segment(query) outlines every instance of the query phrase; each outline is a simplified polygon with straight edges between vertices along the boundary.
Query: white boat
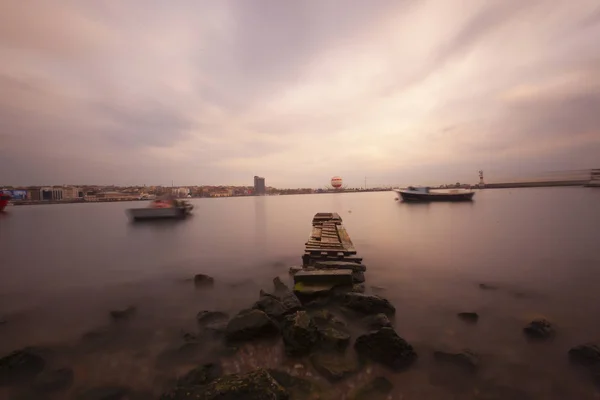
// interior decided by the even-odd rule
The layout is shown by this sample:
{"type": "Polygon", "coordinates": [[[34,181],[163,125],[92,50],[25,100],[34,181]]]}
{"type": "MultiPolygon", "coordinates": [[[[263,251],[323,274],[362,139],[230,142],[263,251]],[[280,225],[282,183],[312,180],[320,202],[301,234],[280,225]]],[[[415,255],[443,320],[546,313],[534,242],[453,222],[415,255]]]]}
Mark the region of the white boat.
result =
{"type": "Polygon", "coordinates": [[[431,189],[428,187],[415,187],[411,186],[405,189],[395,189],[394,191],[400,195],[403,201],[409,202],[449,201],[471,201],[475,193],[475,192],[469,189],[431,189]]]}
{"type": "Polygon", "coordinates": [[[184,218],[190,214],[194,206],[187,201],[173,198],[161,198],[151,202],[149,206],[144,208],[133,208],[127,210],[128,215],[134,220],[165,219],[171,219],[184,218]]]}

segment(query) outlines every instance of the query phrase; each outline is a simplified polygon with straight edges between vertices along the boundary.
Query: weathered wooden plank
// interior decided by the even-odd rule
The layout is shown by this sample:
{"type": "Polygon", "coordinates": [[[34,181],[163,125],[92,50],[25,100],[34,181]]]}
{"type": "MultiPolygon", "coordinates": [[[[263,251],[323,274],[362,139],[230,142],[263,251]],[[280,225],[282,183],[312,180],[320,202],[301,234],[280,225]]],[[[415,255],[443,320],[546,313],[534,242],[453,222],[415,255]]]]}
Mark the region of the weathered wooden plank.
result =
{"type": "Polygon", "coordinates": [[[337,227],[337,231],[340,239],[340,241],[344,247],[348,250],[354,250],[354,246],[347,232],[344,227],[340,225],[340,226],[337,227]]]}

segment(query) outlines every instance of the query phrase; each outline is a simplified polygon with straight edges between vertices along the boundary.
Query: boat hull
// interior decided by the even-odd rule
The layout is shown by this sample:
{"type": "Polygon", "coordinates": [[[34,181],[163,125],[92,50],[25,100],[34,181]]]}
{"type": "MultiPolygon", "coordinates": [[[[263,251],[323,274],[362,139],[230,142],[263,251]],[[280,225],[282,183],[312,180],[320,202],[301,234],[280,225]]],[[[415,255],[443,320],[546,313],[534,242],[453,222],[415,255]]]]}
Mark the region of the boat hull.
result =
{"type": "Polygon", "coordinates": [[[425,202],[440,201],[449,202],[472,201],[475,192],[447,193],[422,193],[410,191],[398,190],[397,193],[399,193],[403,201],[410,202],[425,202]]]}
{"type": "Polygon", "coordinates": [[[171,208],[136,208],[127,210],[128,215],[134,220],[170,219],[177,219],[184,218],[190,214],[191,208],[183,207],[173,207],[171,208]]]}

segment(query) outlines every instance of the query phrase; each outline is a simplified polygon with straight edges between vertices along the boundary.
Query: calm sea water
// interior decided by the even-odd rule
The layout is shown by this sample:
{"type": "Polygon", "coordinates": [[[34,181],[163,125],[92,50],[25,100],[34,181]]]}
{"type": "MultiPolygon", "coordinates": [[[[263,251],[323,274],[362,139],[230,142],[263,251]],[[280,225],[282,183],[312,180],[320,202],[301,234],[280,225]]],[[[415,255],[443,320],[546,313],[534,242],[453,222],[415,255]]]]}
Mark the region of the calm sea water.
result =
{"type": "MultiPolygon", "coordinates": [[[[368,290],[387,296],[397,308],[396,331],[418,349],[419,361],[412,369],[398,374],[372,367],[334,388],[342,399],[347,389],[381,373],[395,383],[393,398],[599,398],[590,378],[568,364],[567,350],[574,345],[600,339],[600,190],[589,188],[540,188],[479,191],[473,203],[405,204],[394,200],[394,192],[207,199],[195,199],[194,216],[186,221],[130,224],[124,210],[144,203],[81,204],[9,207],[7,215],[0,215],[0,313],[8,322],[0,326],[0,355],[30,344],[52,348],[52,363],[73,367],[76,378],[68,397],[82,389],[100,385],[127,385],[151,397],[183,370],[213,355],[205,347],[181,354],[181,331],[195,329],[195,313],[206,308],[233,313],[256,302],[260,288],[270,290],[273,276],[287,277],[288,267],[299,264],[315,212],[338,212],[366,266],[368,290]],[[431,359],[433,350],[470,348],[482,356],[478,374],[466,376],[438,370],[431,359]],[[522,327],[533,318],[542,316],[556,324],[558,334],[552,342],[530,343],[522,335],[522,327]],[[137,315],[125,326],[114,327],[109,318],[109,310],[131,305],[138,306],[137,315]],[[189,279],[196,273],[207,273],[217,280],[214,290],[195,290],[189,279]],[[100,329],[110,332],[109,340],[90,344],[81,334],[100,329]],[[460,311],[478,311],[481,320],[471,326],[455,318],[460,311]],[[498,290],[480,290],[479,282],[498,286],[498,290]]],[[[236,357],[222,358],[228,372],[290,363],[281,356],[280,347],[260,344],[243,349],[236,357]]],[[[312,374],[308,363],[295,360],[291,365],[302,363],[304,373],[312,374]]]]}

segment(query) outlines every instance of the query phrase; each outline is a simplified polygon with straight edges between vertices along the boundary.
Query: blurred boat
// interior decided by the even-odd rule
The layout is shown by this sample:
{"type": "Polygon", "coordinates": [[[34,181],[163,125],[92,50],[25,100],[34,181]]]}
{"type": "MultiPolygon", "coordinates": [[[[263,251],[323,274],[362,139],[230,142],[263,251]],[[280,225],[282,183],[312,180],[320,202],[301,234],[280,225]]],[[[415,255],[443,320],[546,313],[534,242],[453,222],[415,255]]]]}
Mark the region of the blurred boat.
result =
{"type": "Polygon", "coordinates": [[[150,203],[148,207],[142,208],[133,208],[127,210],[128,215],[134,220],[168,219],[184,218],[190,214],[194,206],[187,201],[174,198],[165,197],[154,200],[150,203]]]}
{"type": "Polygon", "coordinates": [[[436,189],[432,190],[428,187],[415,187],[411,186],[405,189],[395,189],[394,191],[400,195],[403,201],[410,202],[450,201],[471,201],[475,193],[475,192],[469,189],[436,189]]]}
{"type": "Polygon", "coordinates": [[[0,191],[0,212],[3,212],[8,205],[11,198],[10,194],[0,191]]]}

